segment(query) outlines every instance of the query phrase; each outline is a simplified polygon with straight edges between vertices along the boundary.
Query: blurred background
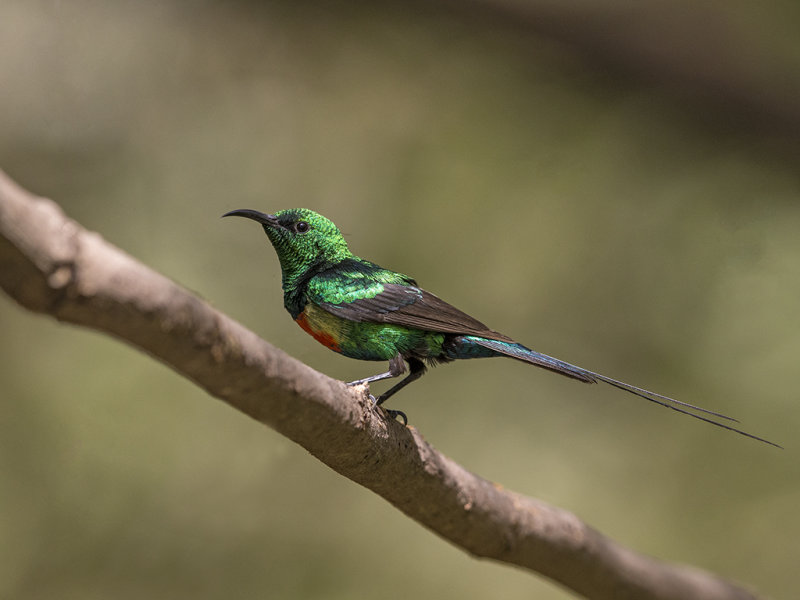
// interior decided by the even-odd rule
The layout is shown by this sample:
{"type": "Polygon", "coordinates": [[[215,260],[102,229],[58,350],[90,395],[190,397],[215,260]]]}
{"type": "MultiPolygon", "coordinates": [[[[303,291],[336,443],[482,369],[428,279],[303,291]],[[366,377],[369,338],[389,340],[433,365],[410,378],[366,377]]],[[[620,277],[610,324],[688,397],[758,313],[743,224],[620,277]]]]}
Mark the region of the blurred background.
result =
{"type": "MultiPolygon", "coordinates": [[[[800,496],[798,375],[800,274],[800,5],[792,1],[621,2],[616,0],[413,2],[137,2],[4,0],[0,6],[0,168],[33,192],[56,199],[69,215],[320,371],[347,381],[374,373],[385,366],[338,357],[307,337],[283,311],[278,262],[257,225],[218,217],[229,209],[311,207],[337,222],[356,253],[417,278],[427,289],[527,345],[565,360],[741,419],[743,428],[787,446],[781,451],[643,402],[606,386],[585,386],[509,360],[463,362],[439,368],[391,402],[440,450],[479,475],[575,512],[588,523],[642,553],[704,567],[781,599],[795,595],[800,496]]],[[[573,596],[540,577],[487,561],[476,561],[403,516],[380,498],[335,474],[298,447],[205,394],[158,363],[113,339],[27,313],[3,296],[0,306],[0,598],[165,598],[568,598],[573,596]]]]}

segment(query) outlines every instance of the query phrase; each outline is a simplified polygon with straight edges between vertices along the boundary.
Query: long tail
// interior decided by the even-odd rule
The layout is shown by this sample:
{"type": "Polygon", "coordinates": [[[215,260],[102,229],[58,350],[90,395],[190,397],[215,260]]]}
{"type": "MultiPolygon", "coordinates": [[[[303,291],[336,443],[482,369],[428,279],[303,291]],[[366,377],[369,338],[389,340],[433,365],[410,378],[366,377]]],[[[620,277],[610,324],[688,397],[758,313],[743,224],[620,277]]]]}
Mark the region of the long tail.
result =
{"type": "Polygon", "coordinates": [[[568,377],[587,383],[594,383],[601,381],[644,399],[722,428],[779,448],[783,446],[702,415],[709,415],[739,423],[734,418],[662,395],[647,390],[579,367],[530,349],[522,345],[472,336],[465,336],[470,341],[478,345],[506,356],[544,368],[568,377]]]}

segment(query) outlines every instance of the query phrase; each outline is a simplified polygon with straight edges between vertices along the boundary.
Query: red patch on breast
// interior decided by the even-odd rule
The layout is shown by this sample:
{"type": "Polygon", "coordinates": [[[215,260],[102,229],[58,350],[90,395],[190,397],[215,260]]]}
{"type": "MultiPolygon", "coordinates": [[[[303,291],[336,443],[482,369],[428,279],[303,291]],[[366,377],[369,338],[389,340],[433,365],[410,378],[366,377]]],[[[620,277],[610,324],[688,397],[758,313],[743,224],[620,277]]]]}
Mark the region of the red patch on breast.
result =
{"type": "Polygon", "coordinates": [[[295,320],[301,328],[322,344],[333,351],[340,352],[341,350],[339,344],[331,334],[322,330],[317,330],[313,329],[307,319],[304,311],[295,320]]]}

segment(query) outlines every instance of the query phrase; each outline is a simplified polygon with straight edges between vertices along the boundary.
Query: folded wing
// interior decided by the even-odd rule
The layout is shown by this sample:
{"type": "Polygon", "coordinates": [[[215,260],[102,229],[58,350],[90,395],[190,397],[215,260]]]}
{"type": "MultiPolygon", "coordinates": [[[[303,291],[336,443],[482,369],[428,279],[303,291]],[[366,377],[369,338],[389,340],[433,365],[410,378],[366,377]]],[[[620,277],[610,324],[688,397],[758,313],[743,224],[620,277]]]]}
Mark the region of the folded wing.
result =
{"type": "Polygon", "coordinates": [[[511,342],[510,338],[490,329],[479,321],[454,307],[431,293],[414,286],[391,283],[385,283],[375,287],[376,293],[372,296],[335,304],[318,300],[312,296],[312,300],[322,308],[335,315],[352,321],[385,323],[425,330],[452,334],[477,336],[495,340],[511,342]]]}

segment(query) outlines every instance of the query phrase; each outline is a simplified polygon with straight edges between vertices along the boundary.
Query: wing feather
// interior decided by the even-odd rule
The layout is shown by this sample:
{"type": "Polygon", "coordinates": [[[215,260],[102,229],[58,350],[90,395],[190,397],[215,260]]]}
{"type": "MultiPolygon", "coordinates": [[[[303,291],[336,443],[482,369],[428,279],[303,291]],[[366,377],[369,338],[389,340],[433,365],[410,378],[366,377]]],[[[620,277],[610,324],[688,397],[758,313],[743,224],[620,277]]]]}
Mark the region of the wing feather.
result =
{"type": "Polygon", "coordinates": [[[385,323],[450,334],[478,336],[501,341],[512,341],[510,338],[492,330],[479,321],[454,307],[433,294],[415,286],[389,283],[384,283],[379,286],[380,291],[373,296],[335,304],[327,302],[315,302],[323,309],[335,315],[352,321],[385,323]]]}

